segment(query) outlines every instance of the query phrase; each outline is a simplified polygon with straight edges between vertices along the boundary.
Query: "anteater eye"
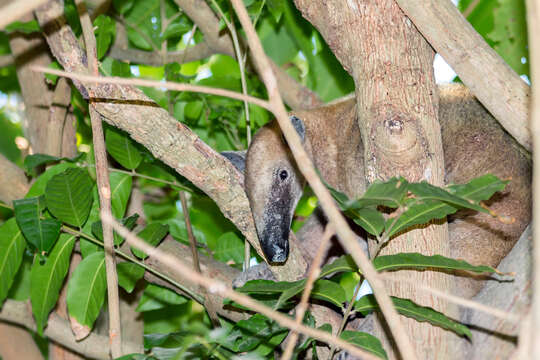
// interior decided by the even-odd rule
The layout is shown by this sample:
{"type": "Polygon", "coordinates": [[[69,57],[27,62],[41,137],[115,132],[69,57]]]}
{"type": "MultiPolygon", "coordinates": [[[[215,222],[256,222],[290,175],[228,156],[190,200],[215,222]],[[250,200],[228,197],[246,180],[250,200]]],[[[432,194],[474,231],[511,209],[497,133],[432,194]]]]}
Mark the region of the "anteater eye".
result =
{"type": "Polygon", "coordinates": [[[279,176],[282,181],[286,180],[288,178],[288,174],[287,170],[282,170],[279,172],[279,176]]]}

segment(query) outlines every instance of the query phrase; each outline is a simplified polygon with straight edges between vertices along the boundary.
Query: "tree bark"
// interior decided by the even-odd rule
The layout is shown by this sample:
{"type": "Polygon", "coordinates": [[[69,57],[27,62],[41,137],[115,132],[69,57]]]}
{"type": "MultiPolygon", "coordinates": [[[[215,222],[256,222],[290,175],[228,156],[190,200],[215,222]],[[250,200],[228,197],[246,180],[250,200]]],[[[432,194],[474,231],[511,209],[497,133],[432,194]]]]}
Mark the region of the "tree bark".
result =
{"type": "MultiPolygon", "coordinates": [[[[427,43],[393,0],[363,1],[335,1],[331,2],[296,0],[297,6],[302,13],[320,32],[346,70],[352,75],[355,82],[358,121],[364,146],[365,177],[368,183],[402,175],[410,181],[425,180],[435,185],[444,185],[444,166],[442,144],[438,119],[438,95],[433,73],[433,51],[427,43]]],[[[442,223],[411,231],[395,238],[382,250],[383,254],[402,252],[421,252],[427,255],[436,254],[449,255],[447,223],[442,223]]],[[[450,357],[445,331],[414,320],[403,318],[420,359],[444,359],[450,357]]],[[[401,285],[392,287],[391,293],[397,296],[411,298],[418,303],[448,313],[447,303],[426,294],[416,294],[412,287],[401,285]]],[[[450,288],[449,277],[427,271],[423,272],[409,272],[409,276],[417,281],[445,291],[450,288]]],[[[380,326],[377,332],[380,337],[384,333],[380,326]]]]}

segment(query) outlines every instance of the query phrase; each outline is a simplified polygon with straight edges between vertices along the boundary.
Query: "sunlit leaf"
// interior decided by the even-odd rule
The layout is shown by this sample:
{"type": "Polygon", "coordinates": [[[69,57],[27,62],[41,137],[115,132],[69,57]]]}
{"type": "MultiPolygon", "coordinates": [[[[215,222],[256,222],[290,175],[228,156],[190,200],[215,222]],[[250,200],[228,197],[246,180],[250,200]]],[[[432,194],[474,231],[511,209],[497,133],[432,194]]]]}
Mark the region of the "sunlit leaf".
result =
{"type": "Polygon", "coordinates": [[[123,262],[118,264],[117,265],[118,283],[126,292],[131,293],[135,287],[135,285],[144,275],[145,269],[139,265],[129,262],[123,262]]]}
{"type": "Polygon", "coordinates": [[[381,344],[380,340],[374,336],[368,333],[357,331],[352,331],[346,330],[341,333],[340,338],[361,348],[383,359],[387,359],[387,355],[381,344]]]}

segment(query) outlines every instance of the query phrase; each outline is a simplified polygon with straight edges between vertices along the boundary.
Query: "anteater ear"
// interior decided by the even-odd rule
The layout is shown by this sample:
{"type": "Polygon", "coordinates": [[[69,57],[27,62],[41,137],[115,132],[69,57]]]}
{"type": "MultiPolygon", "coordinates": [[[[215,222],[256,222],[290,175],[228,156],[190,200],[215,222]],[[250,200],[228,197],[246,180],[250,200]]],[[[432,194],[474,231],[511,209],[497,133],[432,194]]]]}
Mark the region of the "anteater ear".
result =
{"type": "Polygon", "coordinates": [[[301,139],[302,143],[304,142],[305,138],[305,126],[303,121],[299,118],[293,115],[291,117],[290,115],[290,120],[293,126],[301,139]]]}
{"type": "Polygon", "coordinates": [[[242,173],[244,173],[245,168],[246,156],[247,150],[242,150],[244,151],[227,151],[221,152],[221,156],[222,155],[226,158],[242,173]]]}

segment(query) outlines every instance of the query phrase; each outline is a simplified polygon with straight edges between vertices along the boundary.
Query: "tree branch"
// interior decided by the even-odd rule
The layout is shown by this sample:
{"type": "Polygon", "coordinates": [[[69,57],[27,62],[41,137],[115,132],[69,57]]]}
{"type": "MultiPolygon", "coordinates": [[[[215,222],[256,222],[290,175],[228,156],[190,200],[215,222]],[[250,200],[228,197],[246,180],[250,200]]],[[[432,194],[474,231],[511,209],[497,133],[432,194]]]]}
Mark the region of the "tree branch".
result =
{"type": "Polygon", "coordinates": [[[266,86],[274,113],[300,170],[319,199],[323,209],[336,230],[341,244],[352,257],[364,274],[371,286],[378,303],[404,359],[416,359],[415,353],[402,324],[381,279],[379,278],[375,269],[358,243],[357,239],[339,210],[329,192],[318,176],[309,157],[303,147],[298,134],[289,120],[278,90],[276,79],[269,65],[268,59],[265,55],[264,51],[251,22],[243,3],[239,0],[232,0],[233,7],[246,33],[247,39],[255,60],[258,71],[266,86]]]}
{"type": "Polygon", "coordinates": [[[1,154],[0,155],[0,201],[10,205],[13,200],[23,198],[29,189],[29,185],[24,171],[1,154]]]}
{"type": "Polygon", "coordinates": [[[528,86],[481,37],[453,4],[450,0],[396,0],[400,7],[434,48],[448,63],[459,76],[463,82],[489,111],[516,140],[531,152],[531,137],[528,126],[528,113],[530,90],[528,86]]]}

